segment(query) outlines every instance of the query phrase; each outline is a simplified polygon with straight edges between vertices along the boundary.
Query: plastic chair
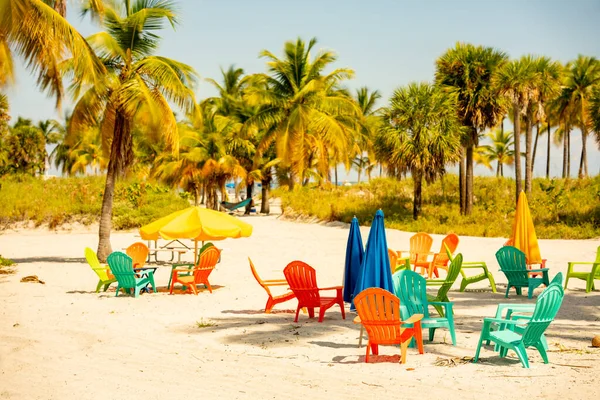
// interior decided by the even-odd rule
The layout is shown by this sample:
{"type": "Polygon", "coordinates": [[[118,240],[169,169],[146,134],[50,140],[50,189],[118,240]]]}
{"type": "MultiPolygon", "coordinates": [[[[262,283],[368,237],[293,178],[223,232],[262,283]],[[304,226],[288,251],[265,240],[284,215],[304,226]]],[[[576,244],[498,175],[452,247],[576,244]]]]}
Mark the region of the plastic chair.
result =
{"type": "Polygon", "coordinates": [[[109,266],[101,266],[96,254],[90,247],[86,247],[84,251],[85,257],[88,263],[99,279],[96,289],[96,293],[99,292],[101,287],[104,286],[103,291],[107,291],[108,287],[117,280],[111,272],[109,266]]]}
{"type": "Polygon", "coordinates": [[[126,254],[130,256],[133,261],[133,268],[143,268],[145,264],[148,257],[149,249],[144,243],[140,242],[136,242],[129,246],[126,250],[126,254]]]}
{"type": "Polygon", "coordinates": [[[517,248],[510,246],[505,246],[496,252],[496,256],[502,272],[506,275],[508,282],[505,297],[507,297],[511,288],[514,287],[518,295],[522,294],[522,288],[528,288],[528,298],[532,298],[534,289],[543,284],[549,286],[548,272],[548,268],[536,269],[527,270],[525,254],[517,248]],[[540,278],[530,276],[530,272],[541,272],[543,276],[540,278]]]}
{"type": "Polygon", "coordinates": [[[110,267],[112,272],[116,278],[118,283],[116,294],[118,296],[120,289],[124,289],[126,293],[131,294],[131,289],[134,289],[134,297],[138,297],[140,293],[141,289],[145,288],[149,283],[152,287],[154,292],[156,292],[156,287],[154,282],[153,271],[144,271],[141,277],[137,277],[133,269],[133,265],[132,258],[126,254],[121,252],[113,252],[107,257],[107,261],[110,267]]]}
{"type": "Polygon", "coordinates": [[[600,280],[600,245],[597,250],[596,258],[594,262],[569,262],[566,277],[564,288],[566,291],[569,278],[573,278],[580,279],[586,281],[586,294],[595,289],[594,280],[600,280]],[[573,270],[576,265],[587,265],[591,267],[589,272],[578,272],[573,270]]]}
{"type": "Polygon", "coordinates": [[[284,275],[288,283],[290,288],[298,300],[298,304],[294,322],[297,322],[300,309],[306,307],[310,318],[314,318],[314,308],[319,307],[319,322],[323,321],[325,311],[337,303],[340,307],[343,319],[345,319],[345,313],[342,292],[343,286],[338,286],[323,288],[319,288],[316,281],[316,272],[311,266],[301,261],[293,261],[284,268],[284,275]],[[336,290],[336,297],[324,297],[320,296],[320,292],[326,290],[336,290]]]}
{"type": "Polygon", "coordinates": [[[211,294],[212,292],[212,288],[208,280],[209,276],[215,268],[220,256],[220,250],[214,246],[210,246],[205,250],[201,254],[198,262],[191,271],[189,267],[194,264],[178,264],[179,266],[184,265],[188,266],[188,268],[173,268],[172,271],[170,287],[170,294],[172,294],[176,283],[182,284],[182,291],[190,291],[197,295],[197,284],[204,284],[211,294]]]}
{"type": "Polygon", "coordinates": [[[380,288],[369,288],[362,291],[353,299],[358,315],[355,319],[355,323],[361,323],[368,335],[368,342],[366,350],[365,362],[369,361],[370,352],[378,356],[378,345],[390,345],[401,344],[401,356],[400,363],[405,363],[407,348],[412,339],[415,338],[418,346],[419,353],[424,354],[422,335],[421,322],[423,315],[415,314],[405,321],[401,321],[400,310],[400,300],[390,292],[380,288]]]}
{"type": "MultiPolygon", "coordinates": [[[[462,254],[458,254],[453,260],[449,267],[446,279],[442,280],[427,280],[427,285],[441,285],[436,295],[437,296],[427,295],[428,300],[430,303],[443,302],[449,302],[447,294],[455,282],[460,272],[463,258],[462,254]]],[[[443,307],[434,303],[434,307],[440,316],[444,317],[443,307]]]]}
{"type": "Polygon", "coordinates": [[[250,258],[248,258],[252,274],[261,287],[267,292],[268,298],[265,308],[265,313],[270,313],[272,309],[275,305],[295,298],[294,292],[287,292],[281,295],[277,296],[273,296],[269,288],[275,286],[288,286],[288,282],[284,279],[268,280],[262,280],[257,273],[254,265],[250,258]]]}
{"type": "Polygon", "coordinates": [[[459,238],[456,234],[452,233],[446,236],[442,241],[441,247],[439,252],[434,254],[433,259],[429,264],[427,270],[428,274],[428,278],[431,279],[433,275],[439,277],[438,269],[444,269],[448,274],[448,267],[450,260],[450,255],[456,251],[459,242],[459,238]]]}
{"type": "Polygon", "coordinates": [[[424,268],[429,267],[428,256],[434,254],[430,252],[433,241],[433,238],[429,234],[420,232],[414,235],[410,238],[410,251],[399,251],[397,255],[401,258],[404,258],[402,253],[409,253],[410,261],[415,271],[417,267],[424,268]]]}

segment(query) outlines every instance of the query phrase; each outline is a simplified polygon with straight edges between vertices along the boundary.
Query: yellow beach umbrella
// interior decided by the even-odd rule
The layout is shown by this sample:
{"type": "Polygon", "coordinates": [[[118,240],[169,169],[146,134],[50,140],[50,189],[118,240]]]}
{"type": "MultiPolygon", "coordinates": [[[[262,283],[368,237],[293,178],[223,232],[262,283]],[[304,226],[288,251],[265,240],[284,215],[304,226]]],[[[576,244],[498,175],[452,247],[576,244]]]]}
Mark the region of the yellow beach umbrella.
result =
{"type": "Polygon", "coordinates": [[[167,240],[182,239],[191,239],[195,241],[197,246],[197,241],[213,241],[231,238],[249,237],[252,233],[252,225],[242,221],[237,218],[221,212],[199,207],[191,207],[186,209],[175,212],[156,221],[140,228],[140,234],[143,240],[157,240],[159,237],[167,240]]]}
{"type": "Polygon", "coordinates": [[[525,193],[521,191],[518,200],[512,236],[512,240],[513,246],[524,252],[527,258],[528,264],[537,264],[542,262],[537,238],[531,214],[525,193]]]}

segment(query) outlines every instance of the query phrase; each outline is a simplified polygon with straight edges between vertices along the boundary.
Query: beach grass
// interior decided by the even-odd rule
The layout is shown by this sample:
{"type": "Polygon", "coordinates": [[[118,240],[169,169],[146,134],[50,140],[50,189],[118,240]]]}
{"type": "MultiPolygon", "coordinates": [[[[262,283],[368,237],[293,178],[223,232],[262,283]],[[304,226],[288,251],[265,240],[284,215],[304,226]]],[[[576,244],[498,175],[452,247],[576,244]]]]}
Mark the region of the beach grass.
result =
{"type": "MultiPolygon", "coordinates": [[[[306,187],[298,187],[291,191],[280,187],[272,193],[282,199],[282,206],[287,217],[314,217],[322,221],[335,221],[350,222],[353,216],[357,216],[361,225],[370,225],[376,209],[384,210],[386,227],[413,232],[423,232],[443,234],[454,232],[460,235],[491,237],[510,237],[515,209],[514,180],[507,178],[485,177],[475,177],[473,213],[468,216],[461,216],[459,205],[458,176],[448,175],[442,180],[424,186],[422,215],[416,222],[412,217],[412,179],[397,180],[386,178],[376,178],[367,183],[339,187],[310,185],[306,187]]],[[[600,177],[573,180],[555,179],[534,179],[532,192],[528,199],[538,238],[555,239],[587,239],[600,237],[600,177]]]]}
{"type": "MultiPolygon", "coordinates": [[[[43,179],[24,176],[4,177],[0,187],[0,231],[17,223],[31,221],[37,226],[46,225],[50,228],[55,228],[67,223],[77,222],[88,225],[99,221],[105,177],[96,176],[43,179]]],[[[119,230],[138,227],[177,210],[188,207],[189,203],[173,190],[160,184],[146,183],[134,180],[117,181],[113,209],[113,228],[119,230]]]]}

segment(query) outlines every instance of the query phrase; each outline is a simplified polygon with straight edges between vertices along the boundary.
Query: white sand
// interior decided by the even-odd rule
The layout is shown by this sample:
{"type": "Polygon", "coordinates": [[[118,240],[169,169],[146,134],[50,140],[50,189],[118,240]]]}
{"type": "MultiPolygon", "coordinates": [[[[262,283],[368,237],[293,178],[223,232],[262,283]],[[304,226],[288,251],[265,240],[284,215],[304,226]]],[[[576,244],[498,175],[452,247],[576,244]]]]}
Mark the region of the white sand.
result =
{"type": "MultiPolygon", "coordinates": [[[[537,351],[530,349],[531,370],[523,369],[513,353],[503,360],[488,348],[482,350],[482,361],[450,368],[433,365],[437,358],[473,356],[484,316],[494,316],[497,302],[532,302],[513,293],[504,300],[505,278],[498,270],[493,254],[506,240],[462,237],[458,250],[467,261],[486,260],[497,279],[499,294],[492,294],[484,281],[459,294],[457,283],[449,298],[454,301],[458,346],[452,347],[447,331],[438,329],[434,343],[426,342],[424,356],[410,348],[406,365],[400,365],[398,347],[380,347],[380,356],[364,364],[365,348],[357,348],[359,327],[352,325],[353,312],[343,321],[337,308],[329,309],[322,324],[301,313],[299,323],[293,323],[296,300],[276,306],[276,314],[262,314],[267,295],[250,274],[247,257],[251,257],[263,279],[281,278],[284,265],[298,258],[316,267],[320,286],[341,284],[348,227],[288,222],[271,217],[245,217],[255,228],[251,238],[219,242],[224,249],[222,260],[210,278],[215,293],[167,295],[168,266],[159,268],[156,279],[161,293],[115,298],[115,284],[106,293],[94,294],[97,279],[83,258],[84,246],[97,247],[96,231],[55,233],[42,230],[25,230],[0,234],[0,254],[19,262],[16,275],[0,275],[0,398],[21,399],[112,399],[237,398],[369,398],[388,396],[395,398],[499,398],[504,397],[582,399],[598,398],[600,349],[589,348],[592,336],[600,334],[600,290],[586,295],[583,281],[575,281],[568,292],[558,317],[547,332],[551,350],[550,364],[544,365],[537,351]],[[46,284],[20,283],[21,276],[37,274],[46,284]],[[196,321],[215,325],[199,329],[196,321]],[[558,351],[557,344],[577,351],[558,351]]],[[[599,241],[542,240],[540,246],[552,274],[566,270],[567,260],[592,260],[599,241]]],[[[407,248],[410,233],[388,230],[388,246],[398,249],[407,248]]],[[[137,240],[132,233],[113,233],[113,249],[118,250],[137,240]]],[[[435,236],[434,247],[439,247],[442,236],[435,236]]],[[[366,242],[369,228],[362,228],[363,238],[366,242]]]]}

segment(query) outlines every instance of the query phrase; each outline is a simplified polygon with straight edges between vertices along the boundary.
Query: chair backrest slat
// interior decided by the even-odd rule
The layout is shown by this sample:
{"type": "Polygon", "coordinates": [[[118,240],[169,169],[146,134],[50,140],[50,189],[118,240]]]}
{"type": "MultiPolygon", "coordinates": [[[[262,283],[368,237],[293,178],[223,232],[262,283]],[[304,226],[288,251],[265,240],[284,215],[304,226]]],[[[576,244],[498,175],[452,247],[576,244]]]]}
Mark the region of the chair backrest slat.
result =
{"type": "Polygon", "coordinates": [[[284,268],[284,275],[292,291],[300,302],[307,307],[320,307],[320,296],[316,279],[316,271],[309,265],[301,261],[293,261],[284,268]]]}
{"type": "Polygon", "coordinates": [[[433,241],[433,239],[430,235],[426,233],[421,232],[414,235],[410,238],[410,253],[411,263],[420,262],[426,262],[429,251],[430,252],[433,241]]]}
{"type": "Polygon", "coordinates": [[[556,316],[561,306],[564,296],[564,291],[562,287],[557,281],[549,285],[538,297],[531,319],[526,328],[523,334],[523,342],[525,346],[533,345],[539,341],[541,336],[556,316]]]}

